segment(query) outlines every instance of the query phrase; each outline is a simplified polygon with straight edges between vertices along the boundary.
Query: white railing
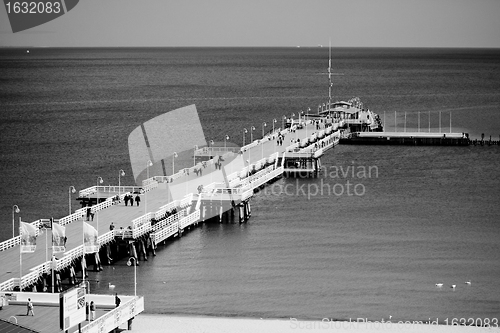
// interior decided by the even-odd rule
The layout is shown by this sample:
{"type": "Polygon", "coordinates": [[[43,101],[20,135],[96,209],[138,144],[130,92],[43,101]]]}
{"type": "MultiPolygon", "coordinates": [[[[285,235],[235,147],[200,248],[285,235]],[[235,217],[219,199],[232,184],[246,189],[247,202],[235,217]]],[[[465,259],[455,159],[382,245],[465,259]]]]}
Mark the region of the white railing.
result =
{"type": "Polygon", "coordinates": [[[248,189],[250,190],[247,190],[241,194],[241,201],[244,201],[248,199],[253,196],[253,189],[248,189]]]}
{"type": "Polygon", "coordinates": [[[172,181],[171,177],[169,176],[154,176],[153,178],[159,183],[166,183],[164,182],[168,183],[172,181]]]}
{"type": "Polygon", "coordinates": [[[81,219],[85,214],[85,208],[81,208],[83,209],[79,209],[74,213],[72,214],[59,219],[59,224],[63,226],[73,222],[74,221],[81,219]]]}
{"type": "Polygon", "coordinates": [[[241,180],[239,177],[234,179],[230,181],[229,182],[229,187],[231,187],[231,188],[239,186],[241,182],[241,180]]]}
{"type": "Polygon", "coordinates": [[[79,191],[79,197],[87,197],[97,192],[96,190],[97,188],[99,189],[99,193],[112,193],[116,194],[117,192],[120,193],[130,192],[133,193],[141,191],[141,187],[137,186],[114,186],[108,185],[110,186],[93,186],[79,191]]]}
{"type": "Polygon", "coordinates": [[[281,166],[277,168],[268,172],[262,174],[257,178],[255,178],[246,188],[250,187],[252,189],[259,187],[266,183],[270,180],[282,174],[283,172],[283,166],[282,168],[281,166]]]}
{"type": "Polygon", "coordinates": [[[109,231],[99,236],[98,237],[98,243],[100,246],[108,243],[114,240],[114,231],[109,231]]]}
{"type": "Polygon", "coordinates": [[[92,187],[87,188],[79,191],[79,197],[86,197],[94,193],[96,193],[96,186],[92,186],[92,187]]]}
{"type": "Polygon", "coordinates": [[[193,193],[191,193],[187,195],[181,200],[179,205],[181,209],[183,209],[191,205],[192,203],[193,197],[193,193]]]}
{"type": "Polygon", "coordinates": [[[151,222],[149,221],[145,223],[136,228],[133,229],[132,237],[135,239],[147,233],[151,230],[151,222]]]}
{"type": "Polygon", "coordinates": [[[155,233],[151,236],[154,238],[156,244],[157,244],[162,241],[177,233],[179,228],[178,226],[179,222],[177,221],[176,221],[159,230],[154,232],[155,233]]]}
{"type": "Polygon", "coordinates": [[[147,179],[145,179],[142,181],[142,185],[143,187],[145,186],[153,183],[156,182],[155,177],[151,177],[147,179]]]}
{"type": "Polygon", "coordinates": [[[142,191],[143,193],[148,192],[158,187],[158,182],[155,180],[154,180],[143,186],[142,191]]]}
{"type": "Polygon", "coordinates": [[[160,230],[176,222],[180,219],[184,217],[185,213],[185,210],[181,210],[181,211],[172,215],[167,218],[160,221],[152,225],[152,230],[155,232],[162,231],[160,230]]]}
{"type": "Polygon", "coordinates": [[[75,248],[74,248],[69,251],[65,252],[64,256],[56,261],[56,265],[55,270],[60,270],[72,264],[75,260],[83,255],[83,245],[80,245],[75,248]]]}
{"type": "Polygon", "coordinates": [[[259,171],[256,173],[242,180],[242,186],[245,187],[257,179],[268,173],[270,173],[273,169],[274,171],[274,165],[271,165],[264,169],[259,171]]]}
{"type": "Polygon", "coordinates": [[[144,300],[142,296],[136,296],[127,301],[122,302],[120,306],[109,311],[95,320],[90,322],[86,325],[81,328],[81,333],[90,333],[111,332],[125,323],[136,316],[144,310],[144,300]]]}
{"type": "Polygon", "coordinates": [[[179,203],[178,199],[173,201],[165,205],[160,207],[160,209],[165,209],[165,211],[169,211],[173,210],[173,209],[178,207],[179,203]]]}
{"type": "MultiPolygon", "coordinates": [[[[0,251],[3,251],[16,246],[20,244],[20,235],[14,237],[0,243],[0,251]]],[[[35,227],[36,231],[36,235],[37,237],[40,233],[40,229],[42,225],[50,222],[50,219],[40,219],[30,223],[31,225],[35,227]]]]}
{"type": "Polygon", "coordinates": [[[197,210],[196,211],[181,219],[180,218],[179,225],[179,229],[183,229],[188,226],[196,222],[200,217],[200,212],[201,211],[197,210]]]}
{"type": "Polygon", "coordinates": [[[236,147],[204,147],[195,151],[195,155],[207,155],[205,154],[214,155],[219,155],[220,153],[224,153],[231,152],[236,153],[240,151],[240,148],[236,147]]]}
{"type": "Polygon", "coordinates": [[[239,172],[237,171],[235,172],[234,172],[227,176],[228,181],[230,182],[235,179],[238,178],[238,174],[239,172]]]}
{"type": "Polygon", "coordinates": [[[133,229],[137,228],[151,220],[154,216],[154,213],[150,212],[147,213],[133,220],[132,221],[132,227],[133,229]]]}
{"type": "Polygon", "coordinates": [[[0,243],[0,251],[3,251],[16,246],[20,244],[20,235],[16,236],[0,243]]]}
{"type": "Polygon", "coordinates": [[[15,289],[13,288],[19,284],[15,282],[19,279],[13,278],[10,279],[1,283],[0,284],[0,291],[13,291],[11,290],[15,289]]]}

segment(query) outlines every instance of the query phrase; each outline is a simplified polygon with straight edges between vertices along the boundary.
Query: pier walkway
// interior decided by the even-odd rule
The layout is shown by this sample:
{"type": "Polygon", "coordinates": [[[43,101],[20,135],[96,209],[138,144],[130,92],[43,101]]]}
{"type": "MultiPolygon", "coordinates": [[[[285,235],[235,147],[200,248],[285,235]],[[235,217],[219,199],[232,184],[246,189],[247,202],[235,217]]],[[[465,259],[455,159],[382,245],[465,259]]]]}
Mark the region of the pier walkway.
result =
{"type": "Polygon", "coordinates": [[[318,130],[317,124],[310,121],[295,122],[290,128],[278,130],[235,151],[234,147],[216,151],[213,147],[199,149],[194,155],[212,157],[188,169],[183,169],[170,176],[161,176],[155,175],[144,181],[142,187],[132,186],[96,186],[80,191],[79,195],[80,199],[98,199],[99,203],[92,206],[93,220],[86,221],[87,207],[81,208],[72,214],[54,221],[66,227],[66,252],[55,254],[59,258],[53,265],[51,259],[51,232],[42,228],[49,223],[49,219],[41,219],[30,223],[38,229],[37,248],[34,253],[20,253],[20,235],[0,244],[0,291],[11,291],[16,288],[29,289],[51,274],[52,265],[57,272],[72,266],[79,272],[83,255],[83,220],[97,229],[99,235],[98,240],[101,249],[113,240],[120,239],[133,243],[146,236],[158,243],[172,236],[181,234],[185,228],[214,217],[219,216],[222,220],[222,214],[239,208],[240,222],[248,218],[250,209],[248,201],[252,196],[255,189],[274,179],[282,176],[284,172],[304,169],[311,171],[315,170],[314,161],[318,161],[325,151],[335,146],[339,141],[340,135],[337,123],[331,124],[321,123],[318,130]],[[135,197],[138,192],[141,199],[139,206],[125,206],[123,199],[126,194],[131,194],[135,197]],[[282,137],[282,145],[277,145],[278,137],[282,137]],[[110,225],[113,221],[115,230],[110,230],[110,225]],[[289,160],[293,165],[287,167],[289,160]]]}

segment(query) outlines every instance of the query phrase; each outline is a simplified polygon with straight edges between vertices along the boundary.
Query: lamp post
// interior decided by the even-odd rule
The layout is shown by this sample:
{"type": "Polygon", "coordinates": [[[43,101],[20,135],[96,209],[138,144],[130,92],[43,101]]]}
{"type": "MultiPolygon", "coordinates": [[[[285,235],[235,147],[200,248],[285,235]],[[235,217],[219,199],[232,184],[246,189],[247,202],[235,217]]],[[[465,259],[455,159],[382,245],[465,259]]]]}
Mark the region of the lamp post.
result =
{"type": "Polygon", "coordinates": [[[243,147],[245,146],[246,134],[247,133],[248,133],[247,129],[245,127],[243,130],[243,147]]]}
{"type": "MultiPolygon", "coordinates": [[[[273,128],[272,133],[273,137],[275,135],[274,130],[275,132],[275,123],[277,123],[277,119],[275,117],[273,120],[273,128]]],[[[274,154],[276,151],[276,144],[273,144],[274,150],[274,154]]]]}
{"type": "Polygon", "coordinates": [[[386,124],[385,110],[384,109],[383,122],[384,126],[383,129],[384,133],[385,131],[385,129],[387,125],[386,124]]]}
{"type": "Polygon", "coordinates": [[[208,143],[209,147],[210,158],[213,158],[214,151],[213,148],[214,144],[214,140],[210,140],[208,143]]]}
{"type": "Polygon", "coordinates": [[[452,132],[452,117],[451,119],[452,115],[452,111],[450,111],[450,120],[449,118],[450,122],[450,135],[452,132]]]}
{"type": "Polygon", "coordinates": [[[429,117],[428,115],[428,124],[429,128],[428,131],[430,134],[430,126],[431,122],[430,117],[430,109],[428,112],[429,117]]]}
{"type": "Polygon", "coordinates": [[[251,143],[253,143],[253,132],[255,129],[255,128],[253,125],[250,130],[251,136],[251,143]]]}
{"type": "Polygon", "coordinates": [[[263,158],[264,157],[263,152],[264,140],[263,142],[264,136],[264,129],[267,125],[266,122],[263,122],[262,127],[262,135],[261,150],[261,158],[263,158]]]}
{"type": "Polygon", "coordinates": [[[439,112],[439,133],[441,133],[441,109],[439,112]]]}
{"type": "Polygon", "coordinates": [[[229,140],[229,136],[227,134],[224,139],[224,150],[226,150],[226,140],[229,140]]]}
{"type": "Polygon", "coordinates": [[[134,262],[134,296],[137,296],[137,276],[136,272],[137,262],[135,257],[130,257],[128,261],[127,262],[127,266],[129,266],[129,268],[132,264],[132,259],[134,262]]]}
{"type": "Polygon", "coordinates": [[[68,192],[69,196],[69,214],[70,216],[72,212],[71,205],[71,193],[76,193],[76,190],[74,186],[69,186],[68,192]]]}
{"type": "Polygon", "coordinates": [[[282,118],[282,130],[286,129],[285,128],[285,125],[286,115],[283,115],[282,118]]]}
{"type": "Polygon", "coordinates": [[[196,157],[195,153],[196,155],[196,150],[198,150],[198,145],[194,145],[193,160],[193,166],[197,165],[196,164],[196,157]]]}
{"type": "Polygon", "coordinates": [[[179,157],[177,156],[179,155],[175,152],[173,153],[172,162],[172,175],[176,174],[175,173],[175,158],[179,157]]]}
{"type": "Polygon", "coordinates": [[[12,236],[14,239],[15,235],[15,213],[20,213],[20,209],[19,209],[18,205],[13,205],[12,216],[12,236]]]}
{"type": "MultiPolygon", "coordinates": [[[[144,190],[145,200],[144,199],[145,215],[147,212],[147,192],[148,191],[144,190]]],[[[152,166],[153,166],[153,164],[151,160],[148,160],[147,165],[147,179],[149,179],[149,167],[152,166]]]]}
{"type": "Polygon", "coordinates": [[[96,224],[97,228],[96,228],[98,233],[99,233],[99,229],[98,210],[97,206],[99,203],[99,188],[98,190],[99,183],[103,184],[103,180],[101,176],[100,178],[98,175],[97,180],[96,193],[97,198],[96,207],[95,215],[96,213],[96,224]]]}
{"type": "Polygon", "coordinates": [[[123,169],[120,169],[119,172],[119,197],[121,193],[120,194],[121,188],[121,176],[125,176],[125,173],[123,169]]]}

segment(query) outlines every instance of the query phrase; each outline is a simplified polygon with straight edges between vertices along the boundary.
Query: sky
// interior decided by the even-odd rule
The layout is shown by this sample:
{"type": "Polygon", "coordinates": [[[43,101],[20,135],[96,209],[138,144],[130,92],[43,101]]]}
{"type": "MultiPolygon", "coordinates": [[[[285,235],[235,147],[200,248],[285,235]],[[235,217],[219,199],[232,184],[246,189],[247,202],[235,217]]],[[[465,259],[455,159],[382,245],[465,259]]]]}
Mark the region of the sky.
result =
{"type": "Polygon", "coordinates": [[[80,0],[77,6],[57,19],[22,32],[12,33],[5,5],[0,7],[0,46],[81,47],[137,47],[206,46],[307,46],[328,45],[330,39],[333,47],[500,47],[500,0],[80,0]]]}

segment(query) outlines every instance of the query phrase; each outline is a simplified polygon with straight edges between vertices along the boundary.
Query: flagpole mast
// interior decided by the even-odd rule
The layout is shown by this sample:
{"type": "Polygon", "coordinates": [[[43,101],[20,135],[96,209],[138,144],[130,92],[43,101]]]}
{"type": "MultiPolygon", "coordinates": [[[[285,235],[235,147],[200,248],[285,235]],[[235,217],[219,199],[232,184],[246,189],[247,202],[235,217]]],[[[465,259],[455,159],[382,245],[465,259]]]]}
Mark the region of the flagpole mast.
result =
{"type": "Polygon", "coordinates": [[[51,269],[52,275],[51,273],[52,279],[52,293],[54,293],[54,264],[55,260],[54,255],[53,238],[54,236],[53,227],[52,222],[53,224],[53,219],[51,219],[51,232],[52,238],[51,255],[52,253],[51,260],[51,269]]]}
{"type": "Polygon", "coordinates": [[[82,270],[82,284],[86,285],[85,284],[85,276],[86,272],[85,271],[86,267],[85,256],[85,218],[83,214],[82,217],[82,229],[83,227],[82,234],[82,264],[81,262],[82,270]]]}
{"type": "MultiPolygon", "coordinates": [[[[20,272],[19,287],[19,291],[22,292],[22,235],[21,238],[20,255],[20,272]]],[[[23,228],[19,227],[19,233],[21,236],[22,229],[23,228]]],[[[20,220],[21,222],[21,219],[20,220]]]]}

